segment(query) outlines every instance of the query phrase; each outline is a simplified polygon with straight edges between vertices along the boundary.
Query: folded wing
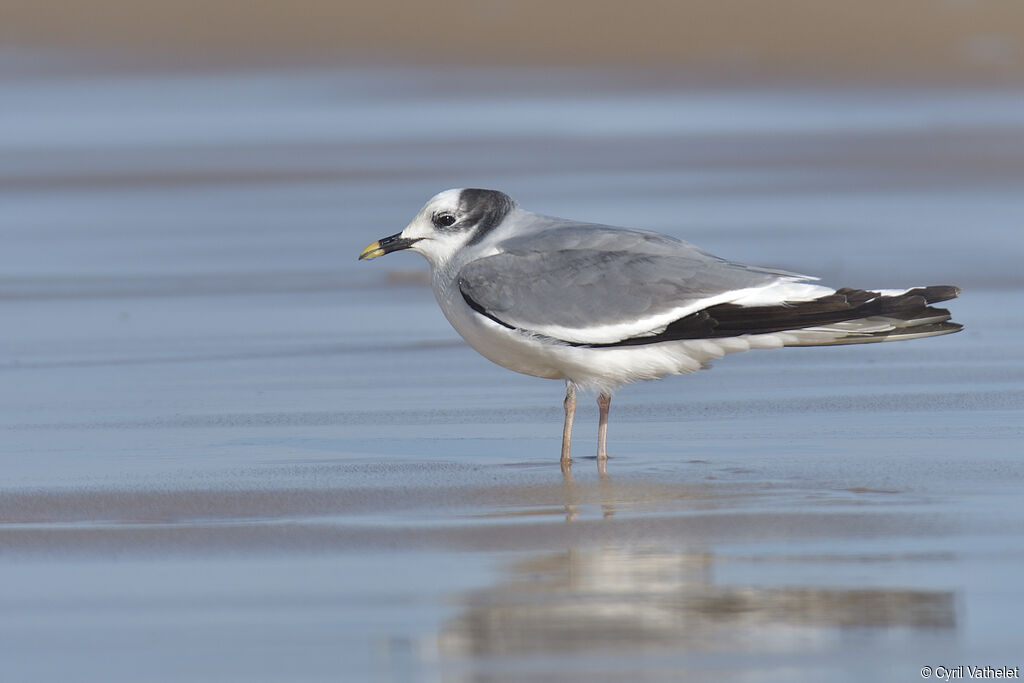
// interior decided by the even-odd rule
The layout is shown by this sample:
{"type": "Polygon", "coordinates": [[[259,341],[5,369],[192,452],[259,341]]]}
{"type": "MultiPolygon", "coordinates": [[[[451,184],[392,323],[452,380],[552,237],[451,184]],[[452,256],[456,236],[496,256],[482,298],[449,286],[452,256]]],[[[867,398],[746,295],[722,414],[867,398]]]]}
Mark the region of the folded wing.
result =
{"type": "Polygon", "coordinates": [[[720,304],[782,300],[787,294],[807,298],[809,290],[822,295],[833,290],[808,283],[810,277],[726,261],[679,240],[655,233],[583,224],[572,224],[542,233],[506,240],[500,253],[471,262],[461,269],[457,280],[464,299],[478,312],[504,325],[576,344],[603,345],[653,337],[664,332],[675,322],[720,304]]]}

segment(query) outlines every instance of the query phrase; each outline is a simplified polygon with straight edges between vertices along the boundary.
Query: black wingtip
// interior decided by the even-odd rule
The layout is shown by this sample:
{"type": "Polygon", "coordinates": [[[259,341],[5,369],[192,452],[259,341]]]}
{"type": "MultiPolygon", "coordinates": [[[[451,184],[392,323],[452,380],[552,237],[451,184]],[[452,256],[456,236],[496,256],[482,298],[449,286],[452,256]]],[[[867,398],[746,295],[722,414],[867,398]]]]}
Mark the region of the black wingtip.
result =
{"type": "Polygon", "coordinates": [[[928,304],[945,301],[956,298],[962,293],[961,287],[948,285],[938,285],[915,288],[907,292],[906,295],[917,296],[923,297],[928,304]]]}

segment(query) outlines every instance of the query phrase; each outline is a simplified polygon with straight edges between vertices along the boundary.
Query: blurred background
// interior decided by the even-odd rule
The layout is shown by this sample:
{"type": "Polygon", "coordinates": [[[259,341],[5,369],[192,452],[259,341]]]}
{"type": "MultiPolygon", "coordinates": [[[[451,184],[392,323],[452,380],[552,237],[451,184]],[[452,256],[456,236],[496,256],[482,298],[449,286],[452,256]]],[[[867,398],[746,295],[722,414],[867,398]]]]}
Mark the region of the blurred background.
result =
{"type": "Polygon", "coordinates": [[[452,0],[429,3],[300,0],[259,4],[230,0],[211,3],[188,0],[175,3],[93,0],[72,5],[48,2],[6,2],[0,38],[10,48],[113,57],[164,65],[259,64],[278,66],[284,63],[522,66],[655,67],[708,79],[786,77],[884,79],[911,78],[937,82],[1020,82],[1024,10],[1014,0],[909,0],[899,3],[780,0],[770,3],[747,0],[670,2],[643,0],[633,3],[566,1],[553,3],[452,0]]]}
{"type": "MultiPolygon", "coordinates": [[[[917,680],[922,665],[1020,665],[1019,641],[1024,364],[1019,355],[1024,169],[1024,4],[1016,0],[568,2],[235,1],[4,0],[0,13],[0,654],[4,680],[808,680],[917,680]],[[584,454],[566,479],[556,466],[563,387],[494,367],[467,348],[436,309],[421,258],[408,254],[357,264],[365,244],[400,230],[429,197],[447,187],[501,188],[534,212],[668,232],[729,258],[821,276],[828,285],[864,287],[959,284],[966,293],[950,305],[964,333],[905,344],[745,354],[720,361],[711,372],[623,389],[612,406],[610,475],[599,478],[584,454]]],[[[574,447],[592,449],[597,411],[581,401],[574,447]]]]}
{"type": "MultiPolygon", "coordinates": [[[[435,192],[454,185],[503,188],[531,210],[674,232],[728,256],[801,269],[815,264],[826,276],[862,278],[899,269],[909,277],[981,277],[987,282],[1015,281],[1018,246],[995,250],[978,239],[1014,222],[987,200],[970,206],[950,199],[949,188],[1016,189],[1021,181],[1024,57],[1024,7],[1011,0],[922,0],[865,3],[733,0],[722,2],[555,3],[451,2],[417,4],[382,2],[211,3],[93,2],[74,4],[7,2],[0,25],[0,169],[8,242],[0,267],[28,276],[9,287],[58,287],[72,275],[205,273],[216,280],[224,267],[246,272],[248,286],[323,287],[345,277],[373,277],[383,270],[339,268],[342,251],[397,230],[435,192]],[[926,259],[951,248],[940,240],[970,224],[975,237],[950,263],[934,269],[926,259]],[[810,234],[835,240],[809,264],[794,251],[810,234]],[[902,235],[919,253],[913,260],[866,237],[902,235]],[[771,237],[758,245],[748,237],[762,229],[771,237]],[[860,262],[857,274],[843,270],[851,258],[860,262]],[[58,276],[44,285],[31,277],[58,276]]],[[[90,279],[72,288],[119,287],[90,279]]]]}

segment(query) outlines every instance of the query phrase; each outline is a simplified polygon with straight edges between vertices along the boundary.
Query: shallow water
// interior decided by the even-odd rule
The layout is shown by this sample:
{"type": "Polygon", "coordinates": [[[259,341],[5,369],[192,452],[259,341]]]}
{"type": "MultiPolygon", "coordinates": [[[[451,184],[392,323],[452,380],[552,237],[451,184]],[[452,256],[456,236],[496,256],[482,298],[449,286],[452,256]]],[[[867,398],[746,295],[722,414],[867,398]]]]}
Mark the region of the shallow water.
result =
{"type": "Polygon", "coordinates": [[[0,83],[0,320],[0,657],[11,680],[663,680],[792,680],[918,679],[921,666],[1020,665],[1024,368],[1019,352],[1024,168],[1024,98],[1019,91],[892,89],[693,89],[593,71],[327,69],[186,75],[8,77],[0,83]],[[831,284],[882,287],[953,282],[966,290],[951,306],[964,333],[903,344],[758,352],[725,358],[711,371],[624,388],[613,401],[608,475],[599,476],[592,458],[597,411],[587,401],[577,418],[576,465],[568,479],[557,468],[562,386],[494,367],[463,345],[438,311],[415,255],[357,264],[363,245],[400,229],[427,197],[446,186],[500,187],[537,212],[668,231],[730,258],[817,274],[831,284]]]}

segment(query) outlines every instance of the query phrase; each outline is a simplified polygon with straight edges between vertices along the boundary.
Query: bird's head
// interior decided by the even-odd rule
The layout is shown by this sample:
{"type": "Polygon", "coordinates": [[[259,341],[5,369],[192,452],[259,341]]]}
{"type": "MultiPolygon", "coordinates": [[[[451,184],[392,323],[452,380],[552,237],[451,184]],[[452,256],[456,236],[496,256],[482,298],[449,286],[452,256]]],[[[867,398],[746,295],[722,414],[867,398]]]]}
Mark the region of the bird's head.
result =
{"type": "Polygon", "coordinates": [[[513,200],[501,191],[471,188],[446,190],[432,197],[407,226],[401,232],[381,239],[367,246],[359,256],[359,260],[375,258],[391,252],[407,249],[421,254],[435,267],[446,262],[458,251],[481,240],[502,222],[515,207],[513,200]]]}

